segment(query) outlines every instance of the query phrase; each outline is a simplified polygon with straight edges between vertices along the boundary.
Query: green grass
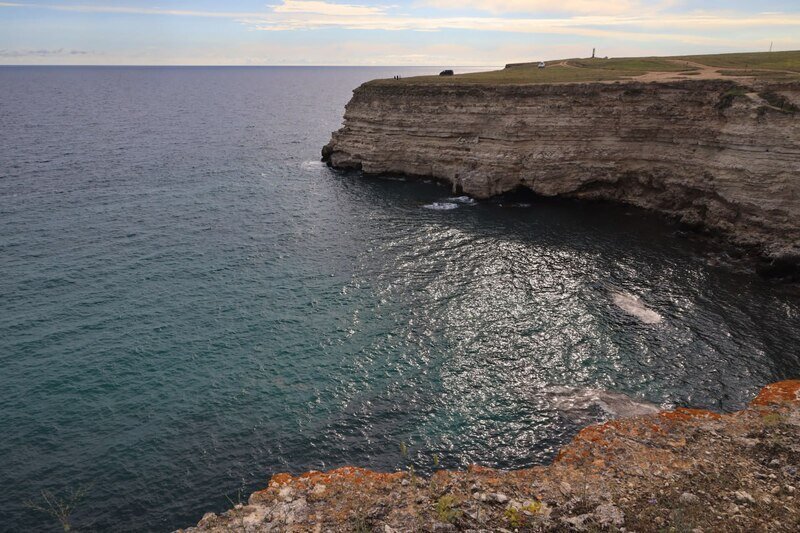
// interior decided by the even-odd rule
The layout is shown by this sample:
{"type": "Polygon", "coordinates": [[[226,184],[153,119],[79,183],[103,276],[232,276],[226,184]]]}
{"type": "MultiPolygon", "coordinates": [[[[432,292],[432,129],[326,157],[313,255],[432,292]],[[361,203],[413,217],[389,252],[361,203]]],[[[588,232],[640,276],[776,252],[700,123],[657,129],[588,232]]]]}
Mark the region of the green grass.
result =
{"type": "MultiPolygon", "coordinates": [[[[695,70],[684,65],[678,65],[662,58],[620,58],[616,59],[571,59],[564,61],[550,61],[545,69],[538,69],[538,63],[529,63],[512,65],[502,70],[446,76],[422,76],[400,79],[402,83],[419,83],[456,84],[464,83],[507,84],[556,83],[606,81],[623,80],[653,71],[680,72],[695,70]]],[[[398,80],[385,80],[396,84],[398,80]]]]}
{"type": "Polygon", "coordinates": [[[456,508],[458,501],[453,495],[445,494],[438,499],[435,509],[438,520],[445,523],[453,523],[464,513],[456,508]]]}
{"type": "Polygon", "coordinates": [[[709,55],[597,59],[573,59],[548,61],[545,69],[537,69],[537,62],[513,64],[501,70],[462,74],[451,76],[421,76],[392,80],[376,80],[370,83],[393,84],[440,84],[447,85],[470,84],[482,84],[497,85],[567,83],[625,80],[651,72],[671,72],[677,75],[693,76],[699,73],[696,67],[686,62],[693,62],[728,70],[721,71],[721,76],[752,76],[760,79],[787,80],[800,79],[800,51],[787,52],[773,52],[709,55]]]}
{"type": "Polygon", "coordinates": [[[725,92],[720,98],[715,107],[720,110],[726,109],[732,106],[734,100],[738,97],[745,97],[747,94],[747,89],[743,87],[735,87],[725,92]]]}
{"type": "Polygon", "coordinates": [[[798,106],[789,101],[784,95],[770,91],[759,93],[759,94],[764,100],[768,102],[770,106],[788,114],[792,114],[797,113],[800,109],[798,106]]]}
{"type": "Polygon", "coordinates": [[[742,69],[786,70],[800,73],[800,51],[789,51],[785,52],[734,53],[730,54],[704,55],[683,56],[675,57],[675,59],[683,59],[696,62],[715,67],[742,69]]]}
{"type": "Polygon", "coordinates": [[[761,80],[783,81],[800,80],[800,73],[796,74],[789,72],[781,71],[741,69],[735,70],[729,70],[723,69],[718,72],[723,76],[746,77],[750,77],[761,80]]]}
{"type": "Polygon", "coordinates": [[[583,59],[575,59],[567,60],[568,65],[574,67],[609,71],[646,73],[649,72],[674,72],[693,71],[697,69],[688,65],[676,63],[665,58],[649,57],[641,58],[583,59]]]}
{"type": "Polygon", "coordinates": [[[378,82],[394,84],[416,84],[420,83],[443,84],[506,84],[555,83],[574,82],[608,81],[624,79],[626,75],[630,76],[640,74],[636,72],[627,73],[622,71],[616,71],[595,69],[573,68],[561,66],[551,66],[544,69],[539,69],[535,67],[522,66],[502,70],[485,72],[462,74],[454,76],[421,76],[405,78],[398,80],[377,80],[378,82]]]}

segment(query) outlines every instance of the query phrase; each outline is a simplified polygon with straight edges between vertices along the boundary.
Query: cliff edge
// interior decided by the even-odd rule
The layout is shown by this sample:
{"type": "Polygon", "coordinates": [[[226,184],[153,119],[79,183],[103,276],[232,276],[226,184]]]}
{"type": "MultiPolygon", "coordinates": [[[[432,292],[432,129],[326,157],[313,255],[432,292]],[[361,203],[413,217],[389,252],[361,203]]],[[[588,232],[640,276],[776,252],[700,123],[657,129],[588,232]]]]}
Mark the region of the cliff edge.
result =
{"type": "Polygon", "coordinates": [[[275,474],[266,488],[251,495],[248,502],[219,515],[207,513],[196,527],[180,530],[188,533],[242,531],[253,532],[280,531],[372,531],[386,533],[405,531],[687,531],[696,532],[751,531],[800,531],[800,379],[770,384],[743,410],[729,415],[685,408],[651,415],[615,420],[583,429],[568,446],[562,449],[552,465],[510,472],[472,466],[468,471],[439,471],[427,480],[409,472],[379,473],[351,467],[299,475],[275,474]]]}
{"type": "Polygon", "coordinates": [[[450,185],[454,192],[484,198],[523,188],[540,195],[611,201],[647,208],[678,218],[688,226],[713,232],[759,256],[765,273],[799,276],[800,265],[800,82],[756,80],[747,85],[728,79],[669,79],[657,82],[627,81],[618,82],[513,84],[412,82],[379,80],[358,87],[346,107],[343,126],[323,149],[323,159],[337,169],[357,169],[370,174],[394,173],[435,178],[450,185]]]}

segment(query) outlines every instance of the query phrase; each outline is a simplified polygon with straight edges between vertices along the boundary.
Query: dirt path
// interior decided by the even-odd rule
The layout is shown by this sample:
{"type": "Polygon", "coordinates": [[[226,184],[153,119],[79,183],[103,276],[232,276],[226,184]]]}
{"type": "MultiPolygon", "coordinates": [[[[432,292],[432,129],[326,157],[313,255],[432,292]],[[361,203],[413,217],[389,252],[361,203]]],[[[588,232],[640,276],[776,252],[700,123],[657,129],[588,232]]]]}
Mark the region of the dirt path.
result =
{"type": "Polygon", "coordinates": [[[670,81],[674,80],[695,79],[699,80],[722,79],[734,80],[741,82],[752,79],[752,77],[746,76],[723,76],[720,72],[722,69],[690,61],[678,60],[668,60],[672,63],[684,66],[688,69],[697,69],[685,72],[661,72],[657,71],[649,72],[640,76],[633,77],[632,79],[645,82],[670,81]]]}
{"type": "MultiPolygon", "coordinates": [[[[754,80],[754,76],[727,76],[720,73],[721,70],[742,70],[742,69],[714,67],[691,61],[683,60],[667,60],[670,62],[679,65],[684,66],[688,69],[693,69],[685,72],[677,71],[653,71],[637,76],[633,76],[625,79],[633,81],[650,82],[662,82],[693,79],[696,80],[703,80],[722,79],[734,81],[745,84],[754,80]]],[[[571,64],[567,59],[553,65],[567,68],[576,69],[582,68],[571,64]]],[[[599,83],[613,83],[617,80],[606,80],[599,83]]],[[[780,71],[776,70],[775,72],[785,72],[797,74],[791,71],[780,71]]]]}

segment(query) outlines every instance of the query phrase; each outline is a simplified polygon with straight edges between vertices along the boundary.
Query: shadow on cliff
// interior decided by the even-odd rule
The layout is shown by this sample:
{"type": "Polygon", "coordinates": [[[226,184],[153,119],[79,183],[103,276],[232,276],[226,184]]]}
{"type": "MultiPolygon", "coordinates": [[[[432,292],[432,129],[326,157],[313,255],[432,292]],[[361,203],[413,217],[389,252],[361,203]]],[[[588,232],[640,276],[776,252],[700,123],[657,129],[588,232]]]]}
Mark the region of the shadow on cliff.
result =
{"type": "MultiPolygon", "coordinates": [[[[724,234],[686,219],[604,199],[540,196],[522,185],[511,191],[478,202],[480,206],[493,208],[490,217],[508,218],[509,232],[508,237],[512,238],[518,231],[518,225],[513,223],[526,209],[544,211],[555,230],[564,229],[564,220],[569,220],[603,244],[605,240],[599,230],[626,233],[634,242],[641,241],[643,231],[647,236],[645,240],[652,239],[654,232],[678,238],[682,242],[674,246],[693,254],[711,267],[722,268],[738,275],[756,273],[765,280],[786,285],[786,290],[800,294],[800,258],[792,255],[765,256],[759,247],[730,243],[724,234]]],[[[343,170],[328,168],[331,173],[351,183],[372,189],[373,193],[392,196],[399,202],[405,200],[410,190],[414,196],[420,184],[427,186],[426,192],[435,189],[441,194],[431,201],[443,202],[452,197],[465,194],[459,187],[433,177],[401,174],[367,174],[360,170],[343,170]],[[392,184],[407,183],[399,192],[392,184]]],[[[464,231],[463,221],[459,216],[456,220],[441,218],[443,224],[454,224],[464,231]]],[[[571,235],[573,242],[582,242],[592,249],[591,242],[571,235]]],[[[484,213],[478,213],[477,218],[481,219],[484,213]]],[[[540,235],[544,237],[550,232],[545,232],[540,235]]]]}

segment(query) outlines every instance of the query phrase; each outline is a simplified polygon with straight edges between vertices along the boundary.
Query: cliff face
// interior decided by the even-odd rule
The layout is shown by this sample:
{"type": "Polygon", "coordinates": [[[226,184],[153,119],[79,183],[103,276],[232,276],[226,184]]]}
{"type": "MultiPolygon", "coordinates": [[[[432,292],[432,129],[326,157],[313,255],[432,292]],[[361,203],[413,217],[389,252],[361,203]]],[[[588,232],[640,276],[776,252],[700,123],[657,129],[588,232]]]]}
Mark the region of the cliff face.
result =
{"type": "Polygon", "coordinates": [[[379,473],[350,466],[326,472],[274,475],[266,488],[251,495],[248,502],[219,515],[207,513],[196,527],[185,532],[336,531],[372,531],[384,533],[414,531],[799,531],[800,523],[800,380],[771,384],[743,411],[726,415],[692,409],[681,409],[585,427],[559,454],[552,465],[508,472],[476,467],[463,471],[440,471],[427,480],[409,472],[379,473]]]}
{"type": "Polygon", "coordinates": [[[323,159],[335,168],[360,169],[369,174],[395,173],[436,178],[452,185],[452,190],[483,198],[525,187],[540,195],[616,201],[652,209],[677,217],[690,226],[715,230],[735,243],[752,248],[779,267],[800,265],[800,111],[800,84],[787,84],[744,88],[724,79],[643,84],[636,82],[581,84],[496,86],[372,82],[358,87],[346,109],[344,125],[323,150],[323,159]]]}

